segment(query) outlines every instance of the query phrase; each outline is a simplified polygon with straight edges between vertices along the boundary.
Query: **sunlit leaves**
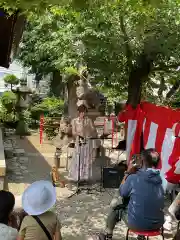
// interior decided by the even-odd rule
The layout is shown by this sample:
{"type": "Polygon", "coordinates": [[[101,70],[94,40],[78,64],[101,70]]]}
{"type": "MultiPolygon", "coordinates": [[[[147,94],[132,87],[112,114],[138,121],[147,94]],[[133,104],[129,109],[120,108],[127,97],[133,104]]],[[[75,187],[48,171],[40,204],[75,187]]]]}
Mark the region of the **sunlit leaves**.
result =
{"type": "MultiPolygon", "coordinates": [[[[179,45],[180,39],[180,5],[179,1],[155,1],[151,0],[147,1],[143,0],[138,1],[134,0],[119,0],[99,1],[94,0],[80,2],[76,1],[58,2],[65,5],[60,7],[57,5],[44,10],[44,15],[34,14],[29,14],[29,22],[23,36],[23,43],[20,49],[19,57],[25,66],[31,67],[33,72],[45,74],[55,69],[59,70],[64,73],[75,74],[80,65],[87,66],[89,71],[94,77],[94,84],[104,84],[105,87],[112,87],[113,90],[126,91],[128,83],[129,74],[131,70],[129,66],[129,61],[133,67],[139,64],[138,61],[140,54],[145,54],[146,58],[152,61],[152,71],[158,67],[165,66],[178,63],[180,58],[180,49],[179,45]],[[127,46],[131,53],[127,55],[127,46]],[[121,22],[123,18],[123,31],[121,22]]],[[[162,67],[161,71],[165,71],[165,67],[162,67]]]]}

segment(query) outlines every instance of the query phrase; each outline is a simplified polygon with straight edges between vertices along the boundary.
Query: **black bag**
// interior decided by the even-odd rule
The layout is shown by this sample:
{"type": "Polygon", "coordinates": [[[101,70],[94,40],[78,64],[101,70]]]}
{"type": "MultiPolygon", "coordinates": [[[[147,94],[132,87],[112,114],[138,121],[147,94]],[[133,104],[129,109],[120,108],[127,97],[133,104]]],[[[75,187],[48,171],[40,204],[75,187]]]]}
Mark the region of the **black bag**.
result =
{"type": "Polygon", "coordinates": [[[48,239],[48,240],[52,240],[52,238],[49,232],[41,221],[37,216],[32,216],[37,222],[41,227],[46,235],[48,239]]]}

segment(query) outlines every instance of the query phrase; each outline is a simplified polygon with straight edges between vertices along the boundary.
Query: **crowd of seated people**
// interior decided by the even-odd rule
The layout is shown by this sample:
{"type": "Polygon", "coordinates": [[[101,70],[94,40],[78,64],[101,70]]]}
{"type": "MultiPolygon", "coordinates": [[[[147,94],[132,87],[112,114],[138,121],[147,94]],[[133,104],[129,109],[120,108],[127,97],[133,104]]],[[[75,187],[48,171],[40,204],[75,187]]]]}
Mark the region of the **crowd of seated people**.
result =
{"type": "MultiPolygon", "coordinates": [[[[101,240],[111,240],[113,236],[113,232],[116,225],[119,221],[124,220],[128,228],[135,231],[150,231],[162,229],[164,222],[164,191],[160,171],[156,169],[160,159],[159,154],[153,149],[147,149],[142,152],[138,162],[131,162],[125,174],[119,189],[119,196],[110,203],[110,211],[107,218],[105,232],[92,237],[101,240]]],[[[22,203],[23,211],[20,215],[19,221],[17,223],[17,217],[13,213],[15,203],[15,199],[12,193],[5,191],[0,191],[0,240],[53,240],[61,240],[61,225],[56,215],[53,211],[49,211],[54,205],[56,201],[56,192],[51,182],[45,181],[37,181],[30,185],[25,191],[22,196],[22,203]]],[[[177,207],[175,217],[180,219],[180,203],[178,209],[177,207]]],[[[174,240],[179,239],[180,233],[177,233],[174,240]]],[[[138,236],[137,239],[144,239],[144,236],[138,236]]]]}

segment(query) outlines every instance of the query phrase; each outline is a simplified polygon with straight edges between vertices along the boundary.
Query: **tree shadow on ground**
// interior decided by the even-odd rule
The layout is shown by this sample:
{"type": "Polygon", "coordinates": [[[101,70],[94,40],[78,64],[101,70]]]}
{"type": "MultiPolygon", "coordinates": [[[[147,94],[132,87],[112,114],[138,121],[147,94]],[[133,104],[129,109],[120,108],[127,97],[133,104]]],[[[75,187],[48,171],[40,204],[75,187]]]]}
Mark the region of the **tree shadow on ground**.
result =
{"type": "MultiPolygon", "coordinates": [[[[47,161],[47,160],[41,153],[37,147],[36,149],[36,143],[33,143],[26,137],[22,139],[15,135],[13,135],[5,137],[5,143],[10,143],[11,141],[13,155],[8,157],[7,155],[6,158],[6,163],[7,169],[5,185],[6,183],[6,188],[7,190],[8,184],[18,184],[22,183],[26,184],[30,184],[38,180],[51,180],[50,176],[51,166],[50,161],[47,161]]],[[[54,152],[48,154],[51,155],[53,160],[54,152]]],[[[7,148],[5,148],[5,151],[7,151],[7,148]]]]}
{"type": "MultiPolygon", "coordinates": [[[[88,195],[86,193],[82,193],[69,199],[61,199],[57,201],[56,206],[56,210],[57,212],[63,227],[62,229],[63,239],[68,239],[66,240],[72,239],[76,240],[77,239],[86,239],[89,235],[97,233],[103,231],[105,226],[105,219],[107,214],[109,210],[109,204],[112,199],[112,195],[107,191],[102,193],[96,193],[88,195]]],[[[126,229],[124,224],[119,223],[115,232],[115,237],[118,236],[118,239],[123,239],[126,229]]]]}
{"type": "MultiPolygon", "coordinates": [[[[69,199],[65,198],[58,198],[56,205],[56,210],[59,218],[62,223],[62,231],[63,239],[70,240],[70,239],[75,240],[79,240],[88,239],[88,237],[94,234],[105,230],[105,222],[109,209],[109,205],[116,190],[110,192],[106,188],[105,192],[96,192],[93,194],[89,194],[89,195],[84,192],[78,195],[76,195],[69,199]]],[[[121,240],[125,239],[127,228],[124,222],[119,222],[116,227],[114,233],[114,240],[121,240]]],[[[165,239],[172,239],[172,234],[167,234],[165,231],[165,239]]],[[[173,221],[173,232],[175,232],[177,224],[173,221]]],[[[155,240],[162,239],[162,237],[153,237],[150,239],[155,240]]],[[[136,236],[132,236],[130,235],[129,239],[136,239],[136,236]]],[[[170,201],[166,200],[166,205],[169,206],[169,202],[170,201]]],[[[165,210],[167,213],[167,206],[165,210]]]]}

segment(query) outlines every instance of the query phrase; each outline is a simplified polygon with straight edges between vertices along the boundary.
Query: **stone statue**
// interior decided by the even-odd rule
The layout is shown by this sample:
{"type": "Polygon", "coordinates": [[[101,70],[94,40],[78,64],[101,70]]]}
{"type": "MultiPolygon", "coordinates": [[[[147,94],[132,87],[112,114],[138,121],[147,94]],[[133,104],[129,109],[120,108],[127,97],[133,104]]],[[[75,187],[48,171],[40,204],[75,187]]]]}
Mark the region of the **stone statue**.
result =
{"type": "Polygon", "coordinates": [[[77,106],[79,105],[79,101],[83,101],[82,100],[86,101],[88,110],[88,116],[94,120],[99,116],[101,115],[101,112],[99,111],[103,111],[105,110],[106,98],[96,90],[93,88],[88,79],[88,75],[87,71],[81,73],[81,77],[79,81],[78,80],[78,85],[76,88],[76,93],[78,101],[77,102],[77,106]]]}
{"type": "Polygon", "coordinates": [[[87,81],[84,79],[80,79],[78,82],[78,87],[77,85],[76,92],[77,98],[81,100],[86,99],[86,95],[88,94],[89,90],[87,81]]]}
{"type": "MultiPolygon", "coordinates": [[[[105,99],[103,95],[99,94],[97,90],[94,90],[90,83],[88,79],[88,75],[87,71],[84,71],[80,73],[80,77],[81,76],[79,80],[75,79],[77,84],[75,89],[75,83],[73,86],[72,84],[71,93],[74,92],[68,96],[72,103],[73,103],[73,107],[74,113],[81,105],[85,105],[87,109],[87,117],[89,117],[92,121],[94,125],[94,120],[99,116],[101,115],[99,111],[99,107],[103,105],[102,104],[105,99]],[[75,99],[75,97],[77,99],[77,103],[75,99]],[[76,103],[75,107],[74,103],[76,103]]],[[[67,154],[69,147],[74,147],[75,143],[73,142],[71,120],[77,117],[75,113],[74,116],[70,114],[71,119],[67,117],[62,118],[60,122],[59,133],[55,140],[54,144],[56,148],[55,159],[55,165],[58,169],[60,166],[60,159],[62,164],[63,159],[67,159],[65,161],[67,164],[69,155],[67,154]]],[[[66,163],[66,169],[68,168],[66,163]]]]}

